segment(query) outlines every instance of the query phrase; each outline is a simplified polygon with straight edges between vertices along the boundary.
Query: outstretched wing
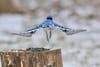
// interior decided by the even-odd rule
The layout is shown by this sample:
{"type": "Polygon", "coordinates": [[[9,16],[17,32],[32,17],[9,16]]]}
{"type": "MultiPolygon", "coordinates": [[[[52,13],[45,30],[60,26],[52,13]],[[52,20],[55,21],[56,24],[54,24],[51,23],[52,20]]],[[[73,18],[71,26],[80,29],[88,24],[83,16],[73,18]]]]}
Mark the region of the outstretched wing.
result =
{"type": "Polygon", "coordinates": [[[86,31],[86,29],[73,29],[62,26],[55,23],[54,24],[55,28],[56,28],[64,32],[68,35],[72,35],[78,33],[86,31]]]}
{"type": "Polygon", "coordinates": [[[59,25],[55,23],[52,24],[54,24],[54,28],[60,30],[64,31],[62,32],[68,32],[66,31],[71,30],[71,28],[68,28],[61,25],[59,25]]]}
{"type": "Polygon", "coordinates": [[[40,27],[41,29],[41,25],[36,25],[36,26],[32,28],[27,30],[26,32],[28,32],[32,34],[38,30],[40,27]]]}
{"type": "Polygon", "coordinates": [[[68,30],[61,30],[64,32],[68,35],[72,35],[75,34],[86,31],[86,29],[68,29],[70,30],[66,29],[68,30]]]}
{"type": "Polygon", "coordinates": [[[18,33],[12,33],[10,34],[16,35],[28,37],[31,37],[33,35],[31,33],[27,32],[20,32],[18,33]]]}
{"type": "Polygon", "coordinates": [[[16,35],[28,37],[31,37],[33,33],[34,34],[40,27],[41,29],[40,25],[38,25],[33,28],[26,30],[28,31],[16,33],[12,33],[10,34],[16,35]]]}
{"type": "Polygon", "coordinates": [[[15,33],[11,33],[14,35],[18,35],[22,36],[31,37],[32,35],[33,34],[38,30],[41,28],[43,28],[43,24],[44,22],[40,24],[35,26],[35,27],[32,28],[25,31],[26,32],[15,33]]]}

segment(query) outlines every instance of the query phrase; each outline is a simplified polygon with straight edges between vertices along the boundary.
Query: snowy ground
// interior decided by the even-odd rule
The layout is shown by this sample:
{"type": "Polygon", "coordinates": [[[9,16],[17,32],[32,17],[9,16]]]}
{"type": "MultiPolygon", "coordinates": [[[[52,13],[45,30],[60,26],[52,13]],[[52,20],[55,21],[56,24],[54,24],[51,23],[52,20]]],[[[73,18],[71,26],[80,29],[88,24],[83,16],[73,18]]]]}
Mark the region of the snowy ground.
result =
{"type": "MultiPolygon", "coordinates": [[[[60,24],[71,27],[76,28],[83,28],[87,29],[87,32],[85,32],[77,34],[71,36],[67,36],[63,33],[59,31],[53,32],[53,35],[51,39],[49,44],[46,41],[45,36],[43,32],[44,31],[40,31],[35,34],[34,34],[32,39],[30,38],[23,37],[11,35],[8,33],[13,32],[17,32],[24,31],[24,30],[29,28],[29,27],[34,25],[35,24],[41,23],[44,20],[42,19],[36,18],[31,21],[27,16],[19,15],[12,15],[9,14],[5,15],[0,15],[0,50],[17,49],[29,47],[44,46],[46,44],[48,44],[49,46],[50,47],[54,49],[61,48],[62,50],[63,62],[63,66],[66,67],[100,67],[100,36],[100,20],[95,19],[89,20],[86,19],[82,20],[76,21],[74,17],[73,17],[70,19],[63,20],[65,21],[61,23],[60,24]],[[41,36],[40,34],[41,32],[41,36]],[[77,22],[79,23],[76,23],[77,22]]],[[[56,16],[57,21],[61,21],[58,16],[57,18],[56,16]]]]}

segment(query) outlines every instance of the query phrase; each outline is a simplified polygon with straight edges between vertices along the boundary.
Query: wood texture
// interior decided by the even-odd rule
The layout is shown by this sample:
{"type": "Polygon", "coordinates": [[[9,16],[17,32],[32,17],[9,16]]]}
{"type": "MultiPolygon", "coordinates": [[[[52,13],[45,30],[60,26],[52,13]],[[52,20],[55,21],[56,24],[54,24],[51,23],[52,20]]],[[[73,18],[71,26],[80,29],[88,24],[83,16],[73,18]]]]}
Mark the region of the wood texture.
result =
{"type": "Polygon", "coordinates": [[[34,51],[36,52],[28,51],[18,51],[14,52],[16,51],[4,52],[0,52],[1,59],[2,67],[63,67],[62,63],[61,50],[59,49],[55,50],[42,51],[38,52],[34,51]]]}

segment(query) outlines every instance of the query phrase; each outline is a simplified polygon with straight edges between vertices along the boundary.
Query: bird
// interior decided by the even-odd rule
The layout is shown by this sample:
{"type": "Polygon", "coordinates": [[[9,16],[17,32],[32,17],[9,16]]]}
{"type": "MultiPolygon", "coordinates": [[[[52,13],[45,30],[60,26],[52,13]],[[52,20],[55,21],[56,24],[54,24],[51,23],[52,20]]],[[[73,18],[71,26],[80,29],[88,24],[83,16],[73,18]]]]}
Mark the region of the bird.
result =
{"type": "Polygon", "coordinates": [[[86,29],[74,29],[60,25],[53,21],[53,17],[49,15],[49,16],[46,17],[46,20],[42,22],[42,23],[32,27],[32,28],[25,31],[26,32],[15,33],[11,33],[14,35],[18,35],[27,37],[31,37],[34,33],[37,33],[35,32],[41,29],[44,29],[46,34],[46,38],[49,43],[49,41],[52,35],[52,30],[55,29],[60,30],[66,34],[67,35],[71,35],[82,32],[86,31],[86,29]]]}

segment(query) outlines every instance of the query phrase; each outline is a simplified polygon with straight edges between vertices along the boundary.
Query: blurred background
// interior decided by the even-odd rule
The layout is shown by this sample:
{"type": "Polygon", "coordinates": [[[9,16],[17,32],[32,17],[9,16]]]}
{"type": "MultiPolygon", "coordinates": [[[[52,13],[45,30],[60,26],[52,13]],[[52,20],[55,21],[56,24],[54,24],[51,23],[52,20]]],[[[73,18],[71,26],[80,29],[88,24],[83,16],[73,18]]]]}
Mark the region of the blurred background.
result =
{"type": "Polygon", "coordinates": [[[100,0],[0,0],[0,51],[4,50],[17,49],[32,47],[43,47],[49,45],[50,48],[55,49],[61,48],[62,50],[63,63],[63,67],[100,67],[100,27],[100,0]],[[85,32],[77,34],[70,36],[66,36],[65,33],[64,33],[60,31],[53,31],[52,37],[49,43],[46,41],[46,37],[45,36],[44,31],[41,30],[35,33],[32,38],[17,36],[9,34],[11,32],[21,32],[26,30],[32,28],[32,26],[42,23],[48,15],[50,15],[54,17],[54,21],[58,23],[67,27],[82,29],[83,28],[87,29],[87,32],[85,32]]]}

